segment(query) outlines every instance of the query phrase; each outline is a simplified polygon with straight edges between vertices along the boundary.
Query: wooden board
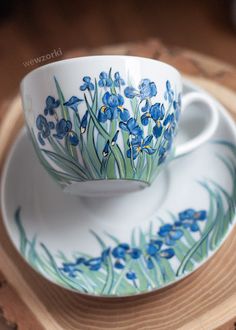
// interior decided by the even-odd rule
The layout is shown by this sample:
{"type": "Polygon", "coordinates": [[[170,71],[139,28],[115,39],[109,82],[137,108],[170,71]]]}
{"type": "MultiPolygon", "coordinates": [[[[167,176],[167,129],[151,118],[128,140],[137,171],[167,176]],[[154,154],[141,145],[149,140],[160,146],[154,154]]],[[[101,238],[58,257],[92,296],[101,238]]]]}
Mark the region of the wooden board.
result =
{"type": "MultiPolygon", "coordinates": [[[[236,227],[215,257],[190,276],[169,288],[163,289],[158,292],[137,297],[112,299],[92,298],[67,291],[58,287],[42,278],[27,265],[18,254],[9,240],[2,222],[0,220],[0,269],[2,273],[0,277],[0,305],[4,312],[4,317],[12,323],[8,326],[14,330],[15,326],[20,330],[33,330],[42,329],[53,330],[62,329],[66,330],[107,329],[173,330],[180,329],[192,330],[197,329],[235,329],[236,313],[236,227]]],[[[2,168],[7,151],[23,122],[20,102],[18,97],[11,102],[5,105],[5,115],[0,127],[0,168],[2,168]]],[[[229,89],[202,77],[191,77],[190,79],[207,89],[223,103],[236,119],[236,93],[229,89]]]]}

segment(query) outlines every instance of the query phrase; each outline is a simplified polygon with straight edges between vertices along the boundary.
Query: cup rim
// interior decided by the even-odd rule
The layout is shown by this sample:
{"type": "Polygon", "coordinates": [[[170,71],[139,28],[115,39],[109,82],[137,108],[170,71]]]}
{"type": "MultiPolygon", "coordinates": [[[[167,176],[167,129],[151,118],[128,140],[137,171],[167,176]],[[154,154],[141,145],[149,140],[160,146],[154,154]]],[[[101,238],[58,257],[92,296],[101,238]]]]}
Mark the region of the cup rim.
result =
{"type": "Polygon", "coordinates": [[[22,87],[23,83],[30,77],[35,74],[39,72],[55,66],[60,66],[70,62],[78,62],[86,60],[87,61],[93,61],[97,59],[113,58],[122,59],[133,59],[137,61],[144,61],[153,62],[163,66],[174,71],[181,79],[181,75],[179,71],[173,66],[163,61],[158,60],[151,58],[132,55],[117,55],[111,54],[113,55],[93,55],[74,57],[57,61],[52,62],[41,66],[34,69],[29,72],[21,79],[20,83],[20,87],[22,87]]]}

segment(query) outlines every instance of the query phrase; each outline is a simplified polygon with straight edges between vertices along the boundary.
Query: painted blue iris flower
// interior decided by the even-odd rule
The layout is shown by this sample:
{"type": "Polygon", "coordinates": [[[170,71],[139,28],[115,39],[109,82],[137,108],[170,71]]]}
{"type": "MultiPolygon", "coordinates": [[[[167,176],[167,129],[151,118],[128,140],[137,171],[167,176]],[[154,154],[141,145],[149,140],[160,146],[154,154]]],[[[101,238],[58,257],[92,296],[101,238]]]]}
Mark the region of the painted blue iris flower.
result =
{"type": "Polygon", "coordinates": [[[85,262],[84,264],[92,271],[98,271],[102,266],[102,258],[100,257],[96,257],[98,258],[92,258],[86,261],[85,262]]]}
{"type": "Polygon", "coordinates": [[[191,228],[189,229],[193,232],[196,232],[200,230],[198,223],[196,222],[201,221],[205,221],[207,218],[207,212],[204,210],[196,211],[193,209],[187,209],[184,211],[179,213],[179,220],[174,224],[177,226],[182,226],[185,228],[191,228]]]}
{"type": "Polygon", "coordinates": [[[98,115],[98,120],[103,123],[109,120],[117,119],[119,114],[121,120],[126,122],[129,118],[130,116],[129,111],[125,108],[123,107],[124,103],[124,98],[119,94],[115,94],[108,92],[106,92],[103,97],[102,99],[103,103],[103,105],[100,109],[98,115]]]}
{"type": "Polygon", "coordinates": [[[130,255],[132,259],[139,259],[142,253],[140,249],[138,248],[133,248],[129,251],[129,255],[130,255]]]}
{"type": "Polygon", "coordinates": [[[113,146],[117,143],[118,135],[119,135],[119,131],[118,129],[112,139],[111,144],[113,146]]]}
{"type": "Polygon", "coordinates": [[[158,233],[160,237],[164,238],[164,241],[166,245],[174,245],[176,241],[180,239],[183,235],[183,231],[177,227],[171,224],[166,224],[162,226],[161,226],[158,233]]]}
{"type": "Polygon", "coordinates": [[[69,141],[73,146],[77,146],[79,142],[77,134],[72,130],[72,124],[70,120],[66,120],[63,118],[59,120],[56,125],[56,134],[54,134],[54,138],[55,137],[58,139],[62,139],[66,137],[68,137],[69,141]]]}
{"type": "Polygon", "coordinates": [[[79,97],[73,96],[68,100],[62,104],[72,109],[73,111],[78,112],[78,105],[84,100],[77,98],[79,97]]]}
{"type": "Polygon", "coordinates": [[[157,138],[161,136],[163,128],[162,122],[160,122],[164,119],[165,111],[164,105],[160,103],[155,103],[155,104],[151,106],[148,112],[144,113],[141,117],[141,121],[144,126],[148,125],[149,121],[149,119],[152,119],[153,120],[155,124],[153,128],[153,135],[157,138]]]}
{"type": "Polygon", "coordinates": [[[132,136],[141,138],[143,135],[143,131],[140,127],[137,122],[134,118],[130,118],[127,122],[128,123],[122,122],[119,123],[119,127],[123,130],[127,132],[132,136]]]}
{"type": "Polygon", "coordinates": [[[68,276],[73,278],[76,277],[78,272],[81,273],[82,273],[82,270],[78,268],[80,267],[78,266],[84,265],[85,261],[86,261],[85,258],[81,257],[78,257],[74,263],[72,262],[63,263],[61,268],[59,269],[62,271],[68,275],[68,276]]]}
{"type": "Polygon", "coordinates": [[[101,268],[104,263],[106,263],[106,260],[110,253],[110,248],[104,249],[100,257],[92,258],[87,260],[83,262],[85,266],[86,266],[92,271],[97,271],[101,268]]]}
{"type": "Polygon", "coordinates": [[[130,249],[130,246],[126,243],[121,243],[113,249],[112,252],[113,257],[117,259],[116,260],[114,264],[114,267],[118,269],[123,269],[125,266],[125,261],[127,254],[130,249]]]}
{"type": "Polygon", "coordinates": [[[55,113],[55,109],[60,105],[60,101],[59,100],[55,100],[55,98],[51,96],[48,96],[46,99],[46,106],[44,110],[44,112],[45,116],[50,115],[54,115],[55,113]]]}
{"type": "Polygon", "coordinates": [[[120,243],[119,245],[112,250],[112,254],[114,258],[121,259],[125,259],[126,254],[127,252],[130,248],[130,246],[126,243],[120,243]]]}
{"type": "Polygon", "coordinates": [[[123,269],[125,267],[125,263],[126,259],[128,256],[133,259],[136,260],[140,258],[142,253],[140,249],[138,248],[130,248],[130,246],[126,243],[120,243],[119,245],[115,247],[112,251],[112,255],[116,260],[114,264],[115,268],[119,269],[123,269]]]}
{"type": "Polygon", "coordinates": [[[86,130],[88,121],[88,110],[87,110],[82,118],[81,122],[80,129],[81,134],[84,134],[86,130]]]}
{"type": "Polygon", "coordinates": [[[146,250],[147,258],[146,262],[147,264],[148,269],[152,269],[154,268],[154,264],[152,258],[154,258],[157,262],[162,258],[168,259],[172,258],[175,254],[173,248],[162,249],[163,242],[160,240],[152,240],[147,246],[146,250]]]}
{"type": "Polygon", "coordinates": [[[132,158],[134,160],[141,154],[144,152],[149,155],[150,155],[154,154],[156,150],[153,148],[152,148],[151,144],[153,137],[154,136],[150,135],[143,139],[139,137],[137,137],[131,140],[132,141],[128,143],[130,147],[127,152],[127,156],[128,158],[132,158]]]}
{"type": "Polygon", "coordinates": [[[120,87],[125,85],[125,83],[124,79],[122,79],[119,72],[116,72],[114,75],[114,85],[115,87],[119,87],[120,89],[120,87]]]}
{"type": "Polygon", "coordinates": [[[91,81],[91,77],[87,76],[85,76],[84,78],[83,76],[83,81],[84,83],[80,86],[80,90],[83,91],[87,90],[89,91],[93,91],[95,87],[93,83],[91,81]]]}
{"type": "Polygon", "coordinates": [[[174,96],[174,92],[172,88],[171,89],[171,85],[169,80],[167,80],[166,83],[166,90],[164,94],[164,97],[166,101],[167,99],[169,103],[172,103],[174,96]]]}
{"type": "Polygon", "coordinates": [[[176,123],[174,113],[170,113],[172,114],[168,114],[163,123],[163,124],[166,128],[165,132],[164,133],[164,138],[167,140],[172,140],[175,133],[176,125],[176,123]]]}
{"type": "Polygon", "coordinates": [[[177,122],[179,121],[181,109],[181,93],[178,94],[178,99],[173,101],[173,105],[175,112],[175,117],[177,122]]]}
{"type": "Polygon", "coordinates": [[[133,280],[137,279],[137,276],[135,272],[131,271],[130,271],[126,273],[126,278],[129,280],[135,281],[133,280]]]}
{"type": "Polygon", "coordinates": [[[115,268],[120,270],[125,268],[125,263],[118,259],[118,260],[115,261],[114,266],[115,268]]]}
{"type": "Polygon", "coordinates": [[[38,134],[38,139],[41,145],[45,145],[45,143],[44,139],[48,138],[50,136],[51,132],[51,130],[55,128],[55,126],[53,122],[51,121],[48,122],[46,118],[43,115],[39,114],[36,120],[36,126],[39,131],[38,134]]]}
{"type": "Polygon", "coordinates": [[[72,278],[75,278],[76,277],[78,272],[83,272],[79,269],[78,269],[76,264],[74,263],[63,263],[62,268],[61,266],[60,271],[64,272],[67,275],[72,278]]]}
{"type": "Polygon", "coordinates": [[[131,99],[137,96],[140,98],[140,102],[141,101],[152,98],[152,97],[156,96],[157,92],[156,84],[148,79],[142,79],[138,87],[138,90],[131,86],[125,88],[124,92],[126,97],[131,99]]]}
{"type": "Polygon", "coordinates": [[[103,150],[102,154],[105,159],[107,156],[108,156],[110,148],[110,144],[109,140],[108,140],[105,145],[103,149],[103,150]]]}
{"type": "Polygon", "coordinates": [[[98,81],[98,85],[101,87],[111,87],[112,85],[112,81],[109,77],[109,75],[105,72],[101,72],[99,76],[100,80],[98,81]]]}

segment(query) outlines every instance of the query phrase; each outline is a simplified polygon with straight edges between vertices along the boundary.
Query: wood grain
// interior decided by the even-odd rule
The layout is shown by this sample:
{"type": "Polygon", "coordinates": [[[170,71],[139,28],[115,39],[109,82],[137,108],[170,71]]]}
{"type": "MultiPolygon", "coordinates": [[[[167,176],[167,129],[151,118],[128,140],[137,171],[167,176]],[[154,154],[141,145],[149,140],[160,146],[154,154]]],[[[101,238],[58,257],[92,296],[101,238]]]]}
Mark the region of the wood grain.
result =
{"type": "MultiPolygon", "coordinates": [[[[62,330],[96,330],[100,329],[141,330],[174,330],[181,329],[185,330],[200,329],[233,329],[236,316],[236,227],[222,247],[212,259],[189,277],[168,288],[152,293],[137,297],[110,299],[92,298],[67,291],[52,284],[42,278],[27,265],[18,254],[10,242],[2,222],[0,220],[0,268],[5,279],[6,284],[12,292],[4,300],[0,289],[0,304],[7,318],[18,326],[19,330],[37,329],[62,330]],[[20,307],[11,307],[10,300],[21,301],[24,308],[24,324],[19,314],[20,307]]],[[[167,51],[159,42],[151,40],[145,50],[141,44],[94,50],[93,53],[129,53],[167,59],[170,63],[176,60],[175,65],[180,69],[186,62],[185,71],[192,75],[187,77],[207,89],[221,101],[236,119],[236,92],[219,84],[219,79],[229,81],[224,77],[230,71],[235,73],[234,69],[226,65],[213,61],[200,55],[194,58],[194,54],[174,52],[167,51]],[[225,72],[220,77],[219,72],[225,72]],[[199,70],[200,65],[204,70],[199,70]],[[180,60],[183,56],[185,60],[180,60]]],[[[5,107],[6,113],[0,127],[0,169],[2,168],[7,151],[23,122],[20,103],[18,97],[5,107]]],[[[69,55],[75,55],[89,53],[86,49],[69,55]]],[[[230,88],[236,89],[236,79],[230,88]]],[[[226,82],[224,86],[228,86],[226,82]]]]}

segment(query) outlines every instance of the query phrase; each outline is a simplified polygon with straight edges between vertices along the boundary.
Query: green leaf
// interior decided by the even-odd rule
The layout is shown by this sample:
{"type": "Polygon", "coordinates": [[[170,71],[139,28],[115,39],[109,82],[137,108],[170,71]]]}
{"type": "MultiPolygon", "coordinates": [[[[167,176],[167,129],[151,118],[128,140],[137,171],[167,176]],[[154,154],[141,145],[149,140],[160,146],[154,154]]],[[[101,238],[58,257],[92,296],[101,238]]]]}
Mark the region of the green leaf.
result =
{"type": "MultiPolygon", "coordinates": [[[[115,159],[114,154],[112,154],[107,165],[107,177],[111,179],[112,179],[116,178],[115,163],[115,159]]],[[[110,130],[109,134],[112,139],[114,135],[115,135],[117,127],[117,123],[116,120],[112,120],[114,121],[111,121],[110,130]]],[[[112,147],[114,146],[110,145],[111,148],[114,148],[112,147]]]]}
{"type": "Polygon", "coordinates": [[[40,244],[48,258],[48,259],[58,278],[63,281],[64,285],[70,288],[84,292],[89,292],[87,288],[83,286],[82,286],[77,282],[76,281],[71,279],[72,278],[68,278],[59,270],[55,260],[47,248],[42,242],[41,244],[40,244]]]}
{"type": "MultiPolygon", "coordinates": [[[[98,95],[97,84],[95,81],[95,89],[93,101],[92,106],[89,105],[86,95],[84,94],[87,110],[89,111],[90,115],[88,122],[87,133],[87,143],[86,148],[87,146],[88,153],[90,160],[94,165],[94,167],[96,171],[97,178],[100,178],[101,159],[98,154],[97,149],[95,138],[95,127],[93,118],[91,114],[91,112],[96,119],[96,115],[98,106],[98,95]]],[[[101,137],[98,133],[97,138],[97,140],[101,138],[101,137]]]]}
{"type": "Polygon", "coordinates": [[[187,253],[184,257],[177,271],[176,275],[178,276],[182,275],[185,271],[186,268],[188,264],[191,260],[192,257],[197,250],[208,236],[214,227],[214,223],[212,223],[209,227],[207,231],[202,235],[201,239],[192,246],[192,247],[187,253]]]}
{"type": "Polygon", "coordinates": [[[33,241],[29,242],[29,249],[27,259],[32,266],[37,269],[37,261],[36,244],[36,235],[35,235],[32,240],[33,241]]]}
{"type": "Polygon", "coordinates": [[[62,118],[66,119],[67,120],[71,120],[70,117],[70,115],[67,107],[65,105],[64,107],[65,99],[59,84],[55,76],[54,79],[58,95],[59,101],[60,101],[61,111],[62,118]]]}
{"type": "Polygon", "coordinates": [[[235,144],[228,141],[222,140],[216,140],[211,142],[214,144],[217,144],[228,147],[233,153],[235,157],[236,155],[236,146],[235,144]]]}
{"type": "Polygon", "coordinates": [[[106,257],[106,261],[105,265],[106,265],[107,276],[105,282],[105,284],[102,290],[102,293],[105,295],[107,295],[111,293],[113,287],[114,279],[114,270],[111,257],[110,255],[106,257]]]}
{"type": "Polygon", "coordinates": [[[19,232],[20,238],[20,253],[24,256],[26,256],[26,252],[27,242],[28,242],[26,234],[23,226],[22,226],[20,214],[21,213],[21,209],[22,208],[18,207],[15,212],[14,219],[15,217],[15,222],[17,226],[19,232]]]}
{"type": "Polygon", "coordinates": [[[62,178],[52,171],[51,172],[52,167],[50,164],[43,155],[40,148],[38,146],[38,142],[37,144],[36,138],[34,134],[33,130],[31,130],[31,136],[30,134],[32,141],[33,145],[38,158],[40,162],[48,173],[50,175],[59,183],[63,182],[64,183],[68,184],[69,183],[67,180],[63,180],[62,178]]]}
{"type": "MultiPolygon", "coordinates": [[[[114,155],[115,159],[116,160],[120,176],[120,178],[125,178],[126,176],[126,166],[124,157],[118,145],[116,143],[112,148],[111,150],[114,155]]],[[[102,125],[101,125],[97,119],[97,118],[90,106],[87,99],[86,94],[84,94],[84,96],[87,108],[90,114],[94,124],[98,131],[106,141],[111,140],[112,138],[106,131],[102,125]]]]}
{"type": "Polygon", "coordinates": [[[65,170],[66,172],[73,173],[73,175],[77,175],[81,180],[82,181],[88,179],[88,176],[85,170],[79,163],[76,163],[72,161],[64,156],[60,155],[56,153],[45,149],[41,149],[41,151],[45,153],[48,157],[54,161],[56,165],[65,170]]]}

